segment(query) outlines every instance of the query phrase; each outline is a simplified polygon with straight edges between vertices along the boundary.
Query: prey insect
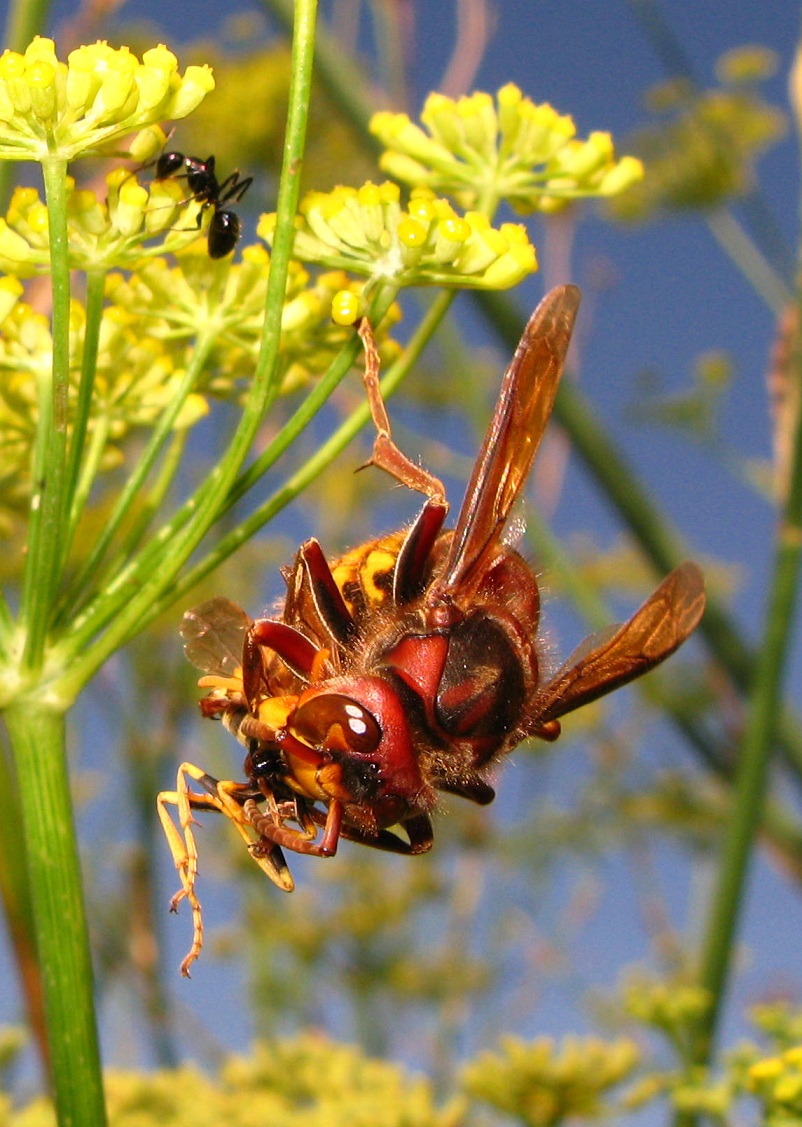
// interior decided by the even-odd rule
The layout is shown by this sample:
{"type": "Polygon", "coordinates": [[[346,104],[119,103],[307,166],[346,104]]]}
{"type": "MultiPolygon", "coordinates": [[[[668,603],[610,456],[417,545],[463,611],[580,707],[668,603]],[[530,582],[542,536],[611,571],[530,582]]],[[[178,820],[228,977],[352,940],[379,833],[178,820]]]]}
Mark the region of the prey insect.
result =
{"type": "Polygon", "coordinates": [[[241,220],[230,205],[241,200],[252,183],[252,176],[241,179],[238,170],[232,173],[222,181],[218,181],[215,168],[215,159],[213,155],[204,160],[175,151],[169,151],[161,154],[156,163],[155,179],[181,178],[185,180],[190,194],[187,200],[194,200],[201,205],[196,222],[200,230],[203,214],[211,207],[212,213],[207,234],[208,253],[212,259],[223,258],[234,250],[242,232],[241,220]]]}
{"type": "Polygon", "coordinates": [[[198,684],[211,691],[200,703],[204,716],[217,717],[245,747],[244,782],[219,781],[188,762],[179,767],[176,790],[159,795],[158,809],[182,883],[172,907],[186,897],[194,913],[194,940],[181,969],[185,975],[202,946],[202,915],[196,892],[197,855],[192,811],[212,808],[231,819],[260,868],[283,890],[293,887],[283,850],[329,857],[342,839],[397,853],[418,854],[431,849],[437,792],[447,792],[483,805],[495,798],[490,776],[497,760],[529,736],[554,741],[560,734],[560,718],[652,669],[675,651],[696,627],[704,608],[704,581],[698,566],[687,561],[670,574],[627,622],[588,639],[556,673],[544,676],[539,651],[540,590],[529,564],[502,538],[507,518],[525,482],[552,409],[579,303],[578,289],[564,285],[548,293],[532,316],[509,366],[454,529],[444,530],[448,507],[441,482],[406,458],[393,441],[378,381],[378,356],[367,324],[360,329],[366,352],[365,385],[377,434],[371,462],[427,498],[412,527],[372,540],[329,564],[317,540],[306,540],[285,576],[287,593],[281,617],[251,620],[235,603],[217,597],[185,613],[182,631],[188,659],[205,673],[198,684]],[[178,826],[167,808],[177,806],[178,826]]]}

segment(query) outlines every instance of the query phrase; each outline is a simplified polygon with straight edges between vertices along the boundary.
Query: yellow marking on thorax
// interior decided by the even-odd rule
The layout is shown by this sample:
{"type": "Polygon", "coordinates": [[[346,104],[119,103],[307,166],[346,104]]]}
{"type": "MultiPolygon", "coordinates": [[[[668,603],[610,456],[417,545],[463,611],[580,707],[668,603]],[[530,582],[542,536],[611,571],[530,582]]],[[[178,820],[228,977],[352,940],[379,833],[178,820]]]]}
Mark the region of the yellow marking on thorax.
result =
{"type": "Polygon", "coordinates": [[[360,579],[367,598],[373,604],[380,605],[387,600],[389,593],[387,585],[382,586],[376,579],[388,576],[393,570],[396,560],[396,554],[380,547],[369,553],[360,569],[360,579]]]}

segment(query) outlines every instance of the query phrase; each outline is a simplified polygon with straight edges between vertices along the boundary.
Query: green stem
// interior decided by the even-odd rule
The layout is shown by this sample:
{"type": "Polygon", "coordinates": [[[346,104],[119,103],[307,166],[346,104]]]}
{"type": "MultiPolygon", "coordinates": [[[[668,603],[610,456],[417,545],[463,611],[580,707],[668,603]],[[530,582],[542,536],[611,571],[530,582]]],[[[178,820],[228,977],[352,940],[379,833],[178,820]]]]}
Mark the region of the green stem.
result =
{"type": "MultiPolygon", "coordinates": [[[[341,379],[352,367],[360,348],[358,337],[354,333],[354,338],[315,386],[299,408],[272,441],[267,449],[240,476],[233,485],[227,501],[227,510],[243,496],[275,464],[278,459],[296,440],[329,398],[341,379]]],[[[397,294],[396,287],[385,287],[373,302],[368,315],[372,325],[377,326],[381,324],[397,294]]]]}
{"type": "Polygon", "coordinates": [[[49,220],[53,310],[53,358],[51,379],[40,381],[37,428],[33,467],[33,492],[30,509],[30,525],[19,620],[25,635],[23,666],[33,674],[41,668],[54,600],[60,577],[61,546],[67,531],[68,516],[64,506],[68,402],[70,287],[67,223],[67,166],[62,159],[50,158],[42,164],[49,220]]]}
{"type": "Polygon", "coordinates": [[[0,590],[0,663],[4,663],[8,660],[11,640],[15,629],[15,623],[9,606],[4,593],[0,590]]]}
{"type": "Polygon", "coordinates": [[[99,569],[114,538],[138,498],[146,480],[173,430],[175,421],[199,378],[215,340],[214,333],[210,331],[198,340],[181,383],[167,408],[160,417],[152,432],[135,468],[126,482],[115,503],[113,510],[106,521],[98,538],[62,600],[62,604],[74,613],[79,595],[86,588],[92,588],[102,594],[109,581],[106,574],[101,582],[97,581],[99,569]]]}
{"type": "Polygon", "coordinates": [[[10,705],[5,714],[17,771],[31,898],[44,991],[44,1000],[59,1127],[102,1127],[106,1121],[97,1031],[95,1022],[89,942],[65,751],[65,719],[63,713],[50,709],[45,700],[22,698],[10,705]]]}
{"type": "Polygon", "coordinates": [[[100,468],[106,450],[111,427],[111,420],[107,414],[96,418],[91,437],[85,446],[79,475],[72,493],[72,506],[70,530],[71,541],[75,534],[80,518],[88,499],[100,468]]]}
{"type": "Polygon", "coordinates": [[[10,944],[13,949],[21,990],[25,998],[29,1027],[36,1042],[43,1070],[46,1075],[50,1073],[47,1030],[45,1019],[40,965],[36,955],[35,930],[17,781],[8,747],[4,739],[0,744],[0,891],[10,944]]]}
{"type": "MultiPolygon", "coordinates": [[[[361,144],[377,158],[383,148],[378,139],[368,132],[367,123],[375,108],[372,92],[366,87],[364,67],[360,65],[322,25],[317,31],[315,51],[315,79],[336,104],[338,118],[350,124],[360,137],[361,144]]],[[[288,35],[292,33],[294,18],[294,0],[262,0],[262,4],[283,26],[288,35]]]]}
{"type": "MultiPolygon", "coordinates": [[[[779,526],[762,643],[760,647],[751,700],[737,768],[735,804],[724,845],[718,884],[710,913],[701,966],[701,982],[711,994],[712,1004],[699,1027],[695,1052],[695,1063],[709,1063],[731,969],[733,952],[757,826],[761,818],[767,787],[770,759],[782,703],[782,682],[794,623],[802,552],[802,412],[799,413],[790,483],[779,526]]],[[[797,339],[793,370],[796,380],[802,379],[802,350],[797,339]]]]}
{"type": "MultiPolygon", "coordinates": [[[[76,499],[75,494],[78,485],[94,389],[103,306],[106,271],[90,272],[87,279],[86,312],[81,377],[75,411],[72,421],[65,486],[65,505],[70,511],[70,543],[91,487],[91,481],[85,481],[81,492],[76,499]]],[[[63,547],[63,559],[68,555],[69,543],[63,547]]]]}
{"type": "Polygon", "coordinates": [[[132,558],[144,537],[155,515],[161,507],[180,468],[189,435],[187,428],[175,431],[163,458],[153,484],[144,499],[131,528],[127,533],[120,552],[120,559],[125,560],[132,558]]]}

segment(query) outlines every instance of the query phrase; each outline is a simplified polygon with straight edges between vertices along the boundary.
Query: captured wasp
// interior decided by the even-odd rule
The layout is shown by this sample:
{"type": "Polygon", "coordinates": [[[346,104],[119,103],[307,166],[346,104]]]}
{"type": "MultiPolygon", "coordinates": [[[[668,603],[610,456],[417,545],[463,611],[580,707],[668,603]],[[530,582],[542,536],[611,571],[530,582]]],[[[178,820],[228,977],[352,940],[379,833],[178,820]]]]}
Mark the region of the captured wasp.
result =
{"type": "Polygon", "coordinates": [[[207,234],[208,252],[212,259],[223,258],[234,250],[241,234],[242,226],[240,218],[227,204],[238,203],[251,185],[253,177],[241,179],[238,171],[232,172],[223,182],[218,182],[213,154],[204,160],[175,151],[169,151],[161,154],[156,163],[155,179],[185,178],[190,194],[189,198],[201,204],[197,222],[200,229],[203,214],[208,208],[213,208],[207,234]]]}
{"type": "Polygon", "coordinates": [[[285,578],[288,590],[281,617],[252,620],[233,602],[217,597],[185,613],[182,631],[188,659],[206,674],[198,684],[212,691],[200,702],[203,715],[218,718],[245,747],[244,782],[219,781],[188,762],[180,765],[176,790],[160,794],[157,807],[183,885],[171,905],[187,897],[194,912],[194,942],[181,968],[185,975],[202,946],[202,916],[195,889],[197,854],[192,827],[194,809],[215,809],[231,818],[256,862],[280,888],[294,887],[282,850],[332,857],[341,838],[401,854],[425,853],[433,844],[432,816],[440,790],[486,805],[495,797],[488,778],[497,760],[530,736],[554,741],[560,734],[560,717],[650,670],[676,650],[698,624],[705,604],[703,575],[695,564],[687,561],[670,574],[629,621],[587,639],[558,672],[544,677],[539,654],[539,588],[529,565],[502,537],[508,515],[524,484],[553,405],[579,303],[579,290],[569,284],[550,291],[530,319],[510,365],[453,531],[443,529],[448,507],[441,482],[407,459],[393,441],[378,382],[378,358],[368,326],[360,328],[366,350],[365,384],[377,433],[371,462],[428,498],[412,527],[363,544],[329,565],[317,540],[305,541],[285,578]],[[177,827],[166,806],[178,807],[177,827]]]}

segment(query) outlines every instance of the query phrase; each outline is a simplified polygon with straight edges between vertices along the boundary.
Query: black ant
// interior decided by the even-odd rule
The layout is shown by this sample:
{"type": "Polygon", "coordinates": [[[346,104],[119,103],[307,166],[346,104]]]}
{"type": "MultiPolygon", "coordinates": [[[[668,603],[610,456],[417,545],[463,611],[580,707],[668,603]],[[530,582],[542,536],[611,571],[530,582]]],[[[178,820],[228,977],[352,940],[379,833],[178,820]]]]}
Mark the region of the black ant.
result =
{"type": "Polygon", "coordinates": [[[185,179],[192,198],[201,205],[198,217],[198,229],[204,212],[211,207],[213,212],[208,231],[208,253],[211,258],[216,259],[224,257],[233,251],[241,234],[242,227],[241,220],[232,209],[223,205],[230,203],[239,203],[252,182],[252,176],[241,180],[238,170],[219,183],[215,172],[215,158],[212,154],[205,160],[175,151],[163,152],[156,162],[155,180],[161,180],[176,176],[185,179]]]}

